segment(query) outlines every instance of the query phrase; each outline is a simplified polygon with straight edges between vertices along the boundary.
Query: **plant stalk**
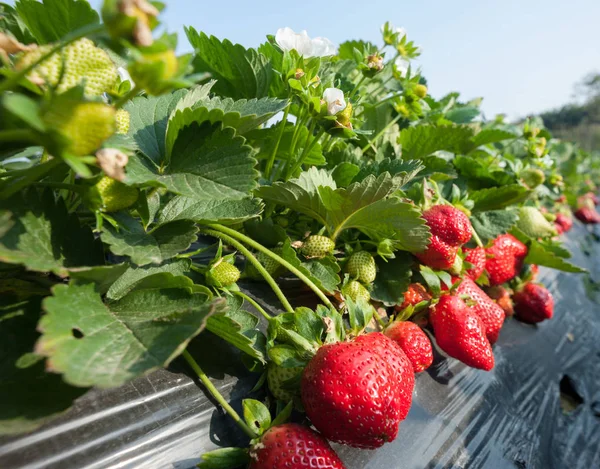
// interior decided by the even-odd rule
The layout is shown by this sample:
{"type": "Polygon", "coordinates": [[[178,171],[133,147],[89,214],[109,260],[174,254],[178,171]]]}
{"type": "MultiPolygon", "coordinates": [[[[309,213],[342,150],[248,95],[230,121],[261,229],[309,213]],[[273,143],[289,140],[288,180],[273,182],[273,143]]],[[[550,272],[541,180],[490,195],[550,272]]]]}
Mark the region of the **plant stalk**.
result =
{"type": "Polygon", "coordinates": [[[249,296],[244,293],[240,291],[232,291],[231,293],[238,296],[242,298],[253,306],[254,308],[258,310],[261,315],[268,321],[272,321],[272,316],[268,313],[257,302],[249,296]]]}
{"type": "Polygon", "coordinates": [[[265,169],[265,178],[270,179],[271,174],[272,170],[283,134],[284,134],[288,116],[290,111],[291,101],[285,109],[283,117],[281,123],[281,128],[278,136],[277,141],[271,154],[266,164],[265,169]]]}

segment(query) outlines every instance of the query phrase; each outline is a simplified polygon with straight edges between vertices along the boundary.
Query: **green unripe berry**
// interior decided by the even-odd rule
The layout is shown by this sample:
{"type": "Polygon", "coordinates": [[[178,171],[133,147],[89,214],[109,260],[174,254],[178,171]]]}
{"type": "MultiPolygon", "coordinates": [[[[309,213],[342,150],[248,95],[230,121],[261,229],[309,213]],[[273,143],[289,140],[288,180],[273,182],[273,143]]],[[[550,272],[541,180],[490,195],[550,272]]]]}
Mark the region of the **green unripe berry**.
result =
{"type": "Polygon", "coordinates": [[[240,271],[233,265],[224,261],[218,261],[206,274],[206,280],[209,285],[219,288],[226,288],[232,285],[238,281],[240,277],[240,271]]]}
{"type": "Polygon", "coordinates": [[[94,208],[104,212],[116,212],[129,207],[137,201],[139,194],[138,188],[128,186],[118,181],[107,176],[104,176],[93,186],[90,192],[89,197],[94,208]]]}
{"type": "Polygon", "coordinates": [[[520,176],[525,185],[532,189],[539,186],[545,182],[545,177],[544,173],[541,169],[535,168],[528,168],[520,172],[520,176]]]}
{"type": "MultiPolygon", "coordinates": [[[[270,257],[262,252],[255,253],[256,258],[265,269],[272,277],[276,278],[283,274],[285,270],[280,263],[270,257]]],[[[248,278],[255,280],[263,280],[263,277],[253,264],[247,261],[245,272],[248,278]]],[[[283,249],[279,248],[275,248],[271,250],[276,254],[281,255],[283,249]]]]}
{"type": "Polygon", "coordinates": [[[348,260],[345,268],[350,277],[357,280],[362,283],[368,284],[373,282],[375,280],[377,271],[375,261],[372,255],[366,251],[359,251],[352,254],[348,260]]]}
{"type": "Polygon", "coordinates": [[[428,90],[426,86],[421,84],[417,84],[414,89],[414,91],[415,95],[421,99],[425,98],[427,95],[428,90]]]}
{"type": "Polygon", "coordinates": [[[272,362],[267,366],[267,380],[269,388],[274,397],[277,399],[287,403],[297,397],[299,393],[285,388],[284,385],[285,382],[292,379],[297,376],[303,371],[303,367],[297,367],[285,368],[272,362]]]}
{"type": "Polygon", "coordinates": [[[349,298],[356,303],[361,299],[365,300],[367,303],[371,299],[369,291],[360,283],[354,280],[350,280],[347,284],[343,286],[341,292],[344,296],[349,298]]]}
{"type": "Polygon", "coordinates": [[[302,246],[301,251],[304,256],[308,258],[320,258],[324,257],[334,252],[335,245],[334,241],[329,238],[325,236],[317,235],[313,235],[308,237],[305,241],[302,246]]]}

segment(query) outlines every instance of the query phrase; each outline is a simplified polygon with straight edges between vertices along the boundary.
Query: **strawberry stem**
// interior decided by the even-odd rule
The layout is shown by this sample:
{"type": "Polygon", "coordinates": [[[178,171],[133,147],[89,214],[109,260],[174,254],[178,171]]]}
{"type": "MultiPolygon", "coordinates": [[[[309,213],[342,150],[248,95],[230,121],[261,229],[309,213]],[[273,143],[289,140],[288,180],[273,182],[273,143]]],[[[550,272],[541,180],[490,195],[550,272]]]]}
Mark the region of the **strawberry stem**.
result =
{"type": "MultiPolygon", "coordinates": [[[[235,248],[243,254],[247,260],[253,264],[253,265],[273,290],[287,312],[294,312],[293,308],[273,278],[251,252],[241,243],[232,237],[215,230],[206,230],[205,228],[204,233],[221,239],[235,248]]],[[[271,252],[271,251],[263,247],[266,251],[271,252]]],[[[212,227],[220,225],[208,225],[212,227]]]]}
{"type": "Polygon", "coordinates": [[[234,238],[238,239],[268,256],[279,263],[295,275],[307,285],[321,300],[328,308],[335,309],[333,305],[324,293],[305,275],[298,269],[290,263],[275,253],[248,237],[234,230],[218,224],[208,224],[207,226],[217,231],[219,237],[230,235],[226,237],[221,238],[226,241],[229,239],[234,238]]]}
{"type": "Polygon", "coordinates": [[[482,242],[474,228],[472,226],[471,230],[472,234],[472,237],[475,242],[480,248],[484,248],[484,246],[482,242]]]}
{"type": "Polygon", "coordinates": [[[243,420],[240,416],[229,404],[222,395],[212,383],[208,377],[187,350],[184,350],[182,355],[196,374],[208,391],[245,433],[252,439],[258,438],[258,436],[243,420]]]}
{"type": "Polygon", "coordinates": [[[268,313],[253,299],[244,293],[240,291],[232,291],[233,294],[238,296],[242,298],[249,303],[256,309],[257,309],[265,319],[269,322],[273,320],[273,317],[268,313]]]}

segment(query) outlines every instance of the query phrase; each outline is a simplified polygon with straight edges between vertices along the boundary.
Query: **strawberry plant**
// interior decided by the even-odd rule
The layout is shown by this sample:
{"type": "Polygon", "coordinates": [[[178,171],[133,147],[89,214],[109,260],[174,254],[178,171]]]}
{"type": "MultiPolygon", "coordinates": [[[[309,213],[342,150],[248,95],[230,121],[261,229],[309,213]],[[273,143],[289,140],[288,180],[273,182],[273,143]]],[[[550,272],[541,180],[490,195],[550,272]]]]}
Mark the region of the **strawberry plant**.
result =
{"type": "Polygon", "coordinates": [[[472,367],[490,371],[494,365],[493,347],[507,315],[533,323],[553,317],[552,294],[532,279],[534,265],[579,274],[558,236],[572,228],[573,216],[584,223],[598,223],[596,185],[600,179],[600,160],[570,144],[553,139],[538,118],[515,124],[482,118],[478,100],[463,101],[456,92],[436,98],[429,93],[426,77],[410,62],[422,53],[404,31],[384,24],[380,44],[354,40],[337,45],[283,27],[254,50],[186,27],[193,53],[176,56],[177,36],[155,33],[163,4],[142,0],[105,0],[100,17],[85,0],[17,0],[15,8],[1,4],[0,60],[0,310],[3,378],[0,387],[0,433],[28,432],[69,409],[73,401],[92,387],[113,388],[180,359],[248,436],[249,446],[206,453],[200,467],[344,467],[326,439],[362,448],[376,448],[394,439],[410,408],[415,375],[433,364],[432,340],[448,355],[472,367]],[[211,333],[238,349],[270,397],[266,404],[246,398],[243,419],[222,397],[186,347],[211,333]],[[248,279],[266,283],[281,304],[279,314],[271,315],[248,292],[248,279]],[[293,281],[304,285],[308,304],[292,304],[285,291],[293,281]],[[319,433],[286,420],[303,411],[319,433]]]}

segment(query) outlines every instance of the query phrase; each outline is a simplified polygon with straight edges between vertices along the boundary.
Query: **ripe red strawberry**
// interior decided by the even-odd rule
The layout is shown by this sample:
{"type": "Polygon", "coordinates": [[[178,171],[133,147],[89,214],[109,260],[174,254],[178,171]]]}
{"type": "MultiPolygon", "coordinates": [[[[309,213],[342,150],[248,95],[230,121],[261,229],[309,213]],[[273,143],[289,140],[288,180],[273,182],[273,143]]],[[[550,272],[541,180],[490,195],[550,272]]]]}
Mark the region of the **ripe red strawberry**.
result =
{"type": "Polygon", "coordinates": [[[527,247],[515,237],[509,234],[505,234],[497,237],[494,241],[492,246],[486,249],[486,269],[488,276],[491,285],[498,285],[506,282],[512,279],[520,272],[524,259],[527,254],[527,247]]]}
{"type": "Polygon", "coordinates": [[[471,278],[465,276],[456,291],[458,295],[468,295],[475,303],[471,308],[480,318],[485,326],[486,336],[490,343],[493,344],[497,341],[499,333],[505,318],[505,314],[502,308],[489,297],[485,293],[471,278]]]}
{"type": "Polygon", "coordinates": [[[430,229],[431,233],[431,238],[430,243],[424,252],[416,254],[416,257],[424,264],[430,267],[438,269],[449,269],[453,266],[459,247],[468,242],[471,238],[471,232],[472,228],[469,220],[463,212],[452,206],[444,205],[437,205],[432,207],[423,213],[423,217],[430,229]]]}
{"type": "Polygon", "coordinates": [[[552,294],[546,288],[541,285],[533,283],[527,283],[524,288],[513,295],[515,314],[517,318],[524,322],[531,323],[538,323],[544,320],[552,318],[554,305],[552,294]]]}
{"type": "Polygon", "coordinates": [[[360,337],[351,342],[341,342],[322,346],[304,369],[301,384],[301,397],[307,415],[316,428],[329,440],[360,448],[374,449],[396,438],[399,424],[410,405],[414,383],[414,376],[411,365],[401,348],[397,344],[380,333],[372,333],[360,337]],[[410,398],[406,395],[410,387],[410,398]]]}
{"type": "Polygon", "coordinates": [[[409,285],[407,290],[404,294],[404,302],[400,305],[395,307],[396,311],[401,311],[411,305],[414,306],[418,304],[423,301],[429,301],[432,297],[422,284],[417,283],[413,283],[409,285]]]}
{"type": "Polygon", "coordinates": [[[496,302],[504,311],[506,316],[513,316],[514,310],[513,302],[510,295],[510,291],[505,288],[501,286],[494,286],[486,289],[486,294],[496,302]]]}
{"type": "Polygon", "coordinates": [[[344,465],[326,439],[308,427],[293,423],[287,423],[270,428],[262,437],[259,443],[249,450],[252,460],[248,469],[345,469],[344,465]]]}
{"type": "Polygon", "coordinates": [[[395,321],[384,332],[385,335],[396,342],[402,349],[411,363],[415,373],[424,371],[433,363],[433,357],[432,346],[430,340],[420,327],[413,322],[407,321],[395,321]]]}
{"type": "Polygon", "coordinates": [[[567,232],[572,228],[573,222],[572,218],[569,217],[562,213],[558,213],[554,222],[556,230],[559,234],[567,232]]]}
{"type": "Polygon", "coordinates": [[[449,355],[472,367],[490,371],[494,365],[494,359],[491,346],[485,334],[485,327],[479,316],[458,297],[451,295],[444,295],[431,310],[430,319],[438,345],[449,355]]]}
{"type": "Polygon", "coordinates": [[[486,253],[484,248],[480,247],[476,247],[474,248],[464,248],[463,250],[466,255],[464,260],[474,265],[465,274],[475,281],[479,278],[485,269],[486,259],[486,253]]]}
{"type": "Polygon", "coordinates": [[[600,215],[594,208],[586,207],[582,207],[574,212],[575,217],[583,223],[586,224],[595,224],[600,223],[600,215]]]}

